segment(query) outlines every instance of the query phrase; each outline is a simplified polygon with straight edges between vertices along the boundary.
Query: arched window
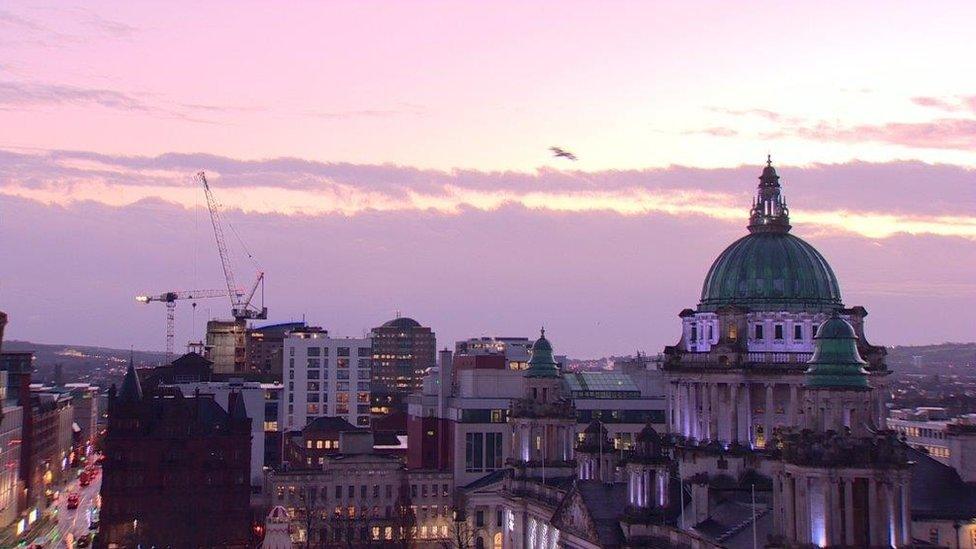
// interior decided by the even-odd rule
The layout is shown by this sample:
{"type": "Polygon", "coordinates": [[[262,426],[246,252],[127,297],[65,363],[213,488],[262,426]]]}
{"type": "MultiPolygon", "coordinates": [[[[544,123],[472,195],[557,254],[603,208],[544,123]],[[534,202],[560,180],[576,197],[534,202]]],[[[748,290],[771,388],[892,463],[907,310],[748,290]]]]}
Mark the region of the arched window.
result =
{"type": "Polygon", "coordinates": [[[477,536],[475,547],[476,545],[476,549],[485,549],[485,545],[483,537],[479,536],[478,538],[477,536]]]}
{"type": "Polygon", "coordinates": [[[493,542],[493,549],[502,549],[503,543],[502,533],[500,531],[494,535],[493,542]]]}

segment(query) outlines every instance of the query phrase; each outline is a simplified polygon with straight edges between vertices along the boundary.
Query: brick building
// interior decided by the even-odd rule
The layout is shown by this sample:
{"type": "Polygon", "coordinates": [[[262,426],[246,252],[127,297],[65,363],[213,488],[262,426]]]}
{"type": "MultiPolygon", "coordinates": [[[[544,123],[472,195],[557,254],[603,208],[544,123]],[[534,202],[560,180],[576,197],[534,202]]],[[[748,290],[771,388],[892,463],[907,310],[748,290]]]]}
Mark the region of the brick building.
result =
{"type": "Polygon", "coordinates": [[[178,391],[143,394],[136,372],[130,363],[121,390],[110,389],[108,408],[109,420],[104,446],[106,458],[103,468],[101,528],[95,547],[152,546],[241,548],[251,546],[251,515],[249,507],[249,486],[251,422],[242,399],[233,394],[226,411],[209,395],[198,394],[186,398],[178,391]]]}

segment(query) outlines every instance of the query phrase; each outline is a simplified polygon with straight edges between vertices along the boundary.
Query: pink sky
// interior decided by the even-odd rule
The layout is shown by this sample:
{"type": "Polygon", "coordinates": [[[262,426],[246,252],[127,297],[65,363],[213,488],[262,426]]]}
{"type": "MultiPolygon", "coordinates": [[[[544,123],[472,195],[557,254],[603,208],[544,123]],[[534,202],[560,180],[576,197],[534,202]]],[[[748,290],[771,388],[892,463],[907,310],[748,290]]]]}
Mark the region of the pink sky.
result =
{"type": "MultiPolygon", "coordinates": [[[[975,4],[861,3],[412,2],[394,3],[90,3],[74,8],[7,1],[0,8],[0,252],[15,259],[0,266],[0,307],[12,314],[9,337],[160,348],[162,311],[148,311],[130,302],[135,292],[221,285],[209,234],[199,226],[201,195],[188,179],[195,169],[207,169],[267,272],[275,321],[307,316],[338,333],[358,333],[401,309],[438,330],[440,343],[483,333],[529,334],[545,321],[565,351],[583,356],[640,349],[653,352],[676,338],[676,312],[697,302],[699,286],[710,261],[739,234],[759,165],[770,150],[780,166],[799,233],[823,250],[840,276],[846,302],[871,309],[869,334],[884,344],[972,340],[976,291],[970,277],[976,257],[976,61],[970,53],[975,4]],[[576,164],[549,158],[548,146],[563,146],[580,156],[576,164]],[[947,324],[930,320],[950,306],[963,318],[947,324]],[[69,321],[81,315],[93,318],[82,327],[69,321]],[[533,257],[540,245],[551,257],[533,257]]],[[[180,318],[180,339],[189,339],[191,318],[180,318]]]]}

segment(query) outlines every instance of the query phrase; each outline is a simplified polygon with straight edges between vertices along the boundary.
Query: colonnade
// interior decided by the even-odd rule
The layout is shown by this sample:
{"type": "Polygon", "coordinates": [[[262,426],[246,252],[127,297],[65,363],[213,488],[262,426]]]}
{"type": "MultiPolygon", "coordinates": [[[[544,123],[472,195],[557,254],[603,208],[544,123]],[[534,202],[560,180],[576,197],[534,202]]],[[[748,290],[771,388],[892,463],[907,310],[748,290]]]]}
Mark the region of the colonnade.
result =
{"type": "Polygon", "coordinates": [[[736,441],[749,447],[761,447],[769,437],[774,427],[781,425],[797,425],[797,414],[802,406],[799,391],[804,378],[797,376],[797,380],[781,381],[725,381],[679,380],[671,382],[667,405],[669,429],[684,436],[700,440],[716,440],[729,443],[736,441]],[[762,438],[757,437],[758,429],[762,425],[762,438]],[[778,415],[778,421],[773,419],[778,415]]]}
{"type": "Polygon", "coordinates": [[[897,547],[909,544],[911,540],[910,497],[910,479],[907,471],[885,471],[886,478],[877,478],[872,471],[865,471],[862,476],[853,471],[841,476],[823,469],[811,471],[777,475],[774,481],[774,531],[782,532],[787,539],[799,544],[812,544],[820,546],[860,546],[897,547]]]}
{"type": "Polygon", "coordinates": [[[516,444],[515,458],[524,461],[540,460],[544,459],[550,461],[558,460],[567,461],[572,459],[572,447],[574,442],[575,424],[538,423],[536,419],[534,423],[516,422],[513,427],[516,444]]]}

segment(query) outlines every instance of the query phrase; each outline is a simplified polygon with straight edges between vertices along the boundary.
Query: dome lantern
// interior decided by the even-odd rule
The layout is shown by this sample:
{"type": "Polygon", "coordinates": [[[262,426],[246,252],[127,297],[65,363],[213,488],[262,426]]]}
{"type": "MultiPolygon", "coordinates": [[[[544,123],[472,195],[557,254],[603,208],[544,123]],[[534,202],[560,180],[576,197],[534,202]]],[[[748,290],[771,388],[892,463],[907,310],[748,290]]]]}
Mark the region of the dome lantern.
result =
{"type": "Polygon", "coordinates": [[[748,228],[751,233],[764,232],[788,232],[791,228],[789,221],[789,211],[785,200],[782,196],[778,176],[775,169],[772,165],[771,156],[767,156],[767,163],[759,179],[759,185],[756,198],[750,213],[750,220],[748,228]]]}

